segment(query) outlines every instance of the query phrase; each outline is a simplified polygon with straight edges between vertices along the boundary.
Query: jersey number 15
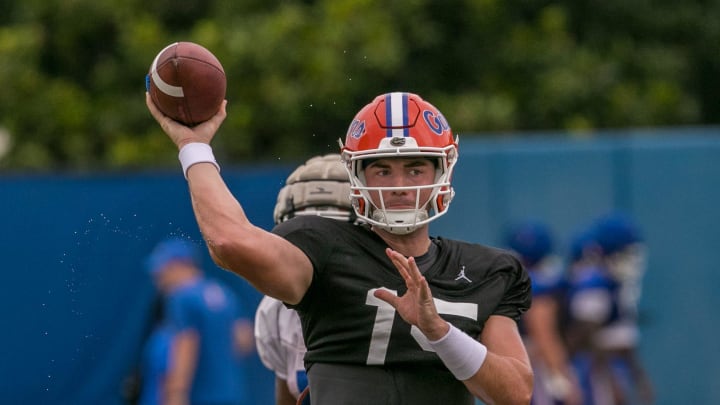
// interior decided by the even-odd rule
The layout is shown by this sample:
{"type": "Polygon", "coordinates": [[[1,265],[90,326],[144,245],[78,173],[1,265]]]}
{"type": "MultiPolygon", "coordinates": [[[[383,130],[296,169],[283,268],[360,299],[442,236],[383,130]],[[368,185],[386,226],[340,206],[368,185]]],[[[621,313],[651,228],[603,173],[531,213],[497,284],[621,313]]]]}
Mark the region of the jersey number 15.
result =
{"type": "MultiPolygon", "coordinates": [[[[370,345],[366,363],[369,365],[384,365],[396,311],[397,310],[388,303],[375,297],[374,292],[378,289],[372,289],[367,292],[366,305],[378,307],[373,327],[370,345]]],[[[435,305],[439,314],[453,315],[465,317],[477,321],[478,313],[478,305],[474,303],[448,302],[437,298],[433,298],[435,305]]],[[[412,326],[409,333],[424,351],[434,351],[430,346],[427,339],[416,326],[412,326]]],[[[396,291],[384,288],[385,290],[397,295],[396,291]]]]}

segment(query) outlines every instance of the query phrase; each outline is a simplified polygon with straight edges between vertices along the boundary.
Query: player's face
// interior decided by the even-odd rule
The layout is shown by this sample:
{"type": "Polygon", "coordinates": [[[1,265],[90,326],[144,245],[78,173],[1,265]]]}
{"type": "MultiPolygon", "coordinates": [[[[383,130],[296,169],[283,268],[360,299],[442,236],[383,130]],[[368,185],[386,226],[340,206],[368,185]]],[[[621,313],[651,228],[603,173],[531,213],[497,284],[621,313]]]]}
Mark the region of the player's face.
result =
{"type": "Polygon", "coordinates": [[[640,243],[636,243],[626,247],[622,250],[613,254],[606,258],[609,269],[615,278],[621,281],[625,281],[636,280],[644,274],[646,265],[646,253],[644,245],[640,243]]]}
{"type": "Polygon", "coordinates": [[[382,191],[382,201],[379,196],[380,191],[374,190],[370,191],[370,195],[374,203],[378,206],[384,205],[385,209],[395,210],[404,209],[414,209],[419,200],[421,207],[428,201],[433,187],[418,188],[433,184],[435,177],[435,166],[432,161],[425,158],[383,158],[369,163],[364,170],[365,178],[367,187],[397,188],[395,189],[382,191]]]}
{"type": "Polygon", "coordinates": [[[170,290],[173,284],[173,276],[172,272],[165,268],[163,268],[157,272],[154,276],[154,281],[159,291],[166,293],[170,290]]]}
{"type": "Polygon", "coordinates": [[[179,261],[170,261],[164,265],[163,268],[156,272],[153,277],[157,287],[160,291],[166,293],[171,291],[179,285],[181,285],[196,274],[194,267],[183,262],[179,261]]]}

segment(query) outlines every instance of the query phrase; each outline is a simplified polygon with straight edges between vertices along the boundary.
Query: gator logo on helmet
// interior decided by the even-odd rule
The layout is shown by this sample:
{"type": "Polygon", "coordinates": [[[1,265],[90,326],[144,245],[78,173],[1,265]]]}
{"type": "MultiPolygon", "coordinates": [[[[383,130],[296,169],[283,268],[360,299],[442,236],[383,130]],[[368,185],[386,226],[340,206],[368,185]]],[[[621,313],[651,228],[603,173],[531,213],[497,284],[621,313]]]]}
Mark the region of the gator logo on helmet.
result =
{"type": "Polygon", "coordinates": [[[353,138],[358,139],[364,135],[366,127],[365,121],[362,121],[355,119],[351,122],[347,135],[353,138]]]}
{"type": "Polygon", "coordinates": [[[450,129],[450,127],[447,121],[443,115],[430,110],[425,110],[422,115],[426,123],[433,133],[437,135],[442,135],[443,132],[450,129]]]}

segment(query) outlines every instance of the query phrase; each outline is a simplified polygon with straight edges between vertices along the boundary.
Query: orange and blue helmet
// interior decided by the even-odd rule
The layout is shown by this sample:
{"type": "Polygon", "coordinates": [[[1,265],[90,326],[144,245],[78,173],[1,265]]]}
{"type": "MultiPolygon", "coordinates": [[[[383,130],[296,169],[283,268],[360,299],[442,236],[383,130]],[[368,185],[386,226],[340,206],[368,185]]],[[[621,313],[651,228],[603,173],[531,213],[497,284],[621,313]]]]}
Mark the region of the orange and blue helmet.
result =
{"type": "Polygon", "coordinates": [[[454,194],[451,184],[452,172],[458,158],[457,138],[453,134],[448,122],[439,110],[416,94],[404,92],[393,92],[378,96],[358,112],[349,126],[344,144],[341,140],[341,154],[349,174],[351,183],[351,202],[359,219],[395,234],[406,234],[446,213],[454,194]],[[423,188],[431,188],[432,192],[428,201],[417,201],[414,209],[393,210],[384,208],[384,202],[373,202],[370,196],[370,191],[387,191],[398,187],[366,187],[363,171],[363,162],[367,159],[394,158],[399,157],[423,157],[433,160],[436,164],[435,183],[426,186],[416,187],[399,187],[413,192],[423,188]]]}

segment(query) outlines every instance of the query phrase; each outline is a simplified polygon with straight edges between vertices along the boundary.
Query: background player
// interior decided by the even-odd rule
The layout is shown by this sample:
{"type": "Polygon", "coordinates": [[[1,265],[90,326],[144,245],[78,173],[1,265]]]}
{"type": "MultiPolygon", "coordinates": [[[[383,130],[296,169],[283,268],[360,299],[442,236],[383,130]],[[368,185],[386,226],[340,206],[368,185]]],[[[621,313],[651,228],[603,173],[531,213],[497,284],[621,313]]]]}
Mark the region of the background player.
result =
{"type": "Polygon", "coordinates": [[[633,403],[637,400],[647,403],[653,403],[653,390],[649,379],[637,355],[639,336],[637,304],[640,294],[640,282],[645,269],[645,251],[643,239],[639,228],[631,218],[621,213],[610,213],[595,220],[588,230],[580,234],[574,244],[575,255],[569,292],[569,312],[570,318],[568,338],[573,354],[573,358],[584,393],[584,405],[615,405],[633,403]]]}
{"type": "MultiPolygon", "coordinates": [[[[281,301],[265,295],[257,309],[255,321],[255,340],[259,356],[265,366],[276,373],[275,396],[277,405],[291,405],[296,404],[300,395],[307,386],[307,378],[303,360],[306,350],[302,334],[300,319],[296,311],[288,308],[281,301]]],[[[355,218],[349,199],[350,187],[348,176],[339,154],[329,154],[311,158],[292,173],[279,193],[274,211],[274,222],[278,224],[299,215],[316,215],[348,222],[354,222],[355,218]]],[[[309,396],[305,395],[303,404],[309,403],[309,396]]]]}
{"type": "Polygon", "coordinates": [[[200,256],[196,246],[186,240],[172,238],[159,243],[148,257],[147,267],[164,299],[162,319],[146,343],[143,365],[143,390],[140,403],[144,405],[192,405],[241,404],[245,401],[245,388],[241,386],[240,356],[253,350],[252,327],[250,322],[239,319],[236,299],[230,289],[216,281],[205,278],[200,265],[200,256]]]}
{"type": "Polygon", "coordinates": [[[360,226],[316,216],[301,216],[279,224],[271,233],[252,225],[223,180],[209,144],[226,116],[225,103],[211,120],[191,128],[180,124],[163,115],[146,95],[146,104],[156,120],[180,150],[180,160],[187,178],[195,216],[212,256],[219,265],[242,276],[262,292],[294,306],[300,314],[307,350],[305,358],[313,404],[363,403],[472,404],[474,395],[487,403],[526,404],[531,398],[533,376],[525,349],[517,329],[517,320],[530,304],[530,280],[519,262],[507,251],[441,238],[430,238],[428,224],[446,213],[454,193],[450,181],[458,156],[457,143],[445,118],[435,107],[415,94],[396,92],[378,96],[358,112],[350,126],[341,152],[351,178],[351,198],[356,214],[370,226],[360,226]]]}
{"type": "Polygon", "coordinates": [[[561,322],[564,309],[567,284],[563,262],[555,251],[555,238],[547,224],[537,221],[524,221],[511,227],[506,237],[506,245],[516,253],[528,272],[532,282],[532,307],[521,318],[521,332],[526,343],[535,376],[535,380],[532,404],[537,405],[578,405],[582,403],[581,393],[563,336],[561,322]]]}

